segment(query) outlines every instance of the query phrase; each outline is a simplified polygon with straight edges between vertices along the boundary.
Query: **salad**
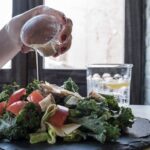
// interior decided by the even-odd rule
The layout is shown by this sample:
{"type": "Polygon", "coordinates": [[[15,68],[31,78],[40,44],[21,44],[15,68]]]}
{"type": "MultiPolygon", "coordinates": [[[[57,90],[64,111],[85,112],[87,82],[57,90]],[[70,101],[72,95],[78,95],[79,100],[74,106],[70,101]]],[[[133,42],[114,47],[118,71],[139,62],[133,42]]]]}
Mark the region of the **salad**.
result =
{"type": "Polygon", "coordinates": [[[4,85],[3,90],[0,94],[0,139],[17,140],[23,139],[27,140],[32,144],[42,142],[47,142],[50,144],[54,144],[60,139],[66,142],[76,142],[85,140],[88,138],[92,138],[102,143],[110,141],[116,141],[126,129],[127,127],[131,127],[134,121],[134,117],[130,108],[124,107],[119,107],[119,106],[116,100],[113,96],[103,95],[99,93],[91,92],[88,97],[83,97],[78,93],[79,88],[75,82],[70,78],[61,86],[58,86],[47,82],[37,81],[36,80],[28,84],[26,88],[21,87],[15,83],[11,85],[4,85]]]}

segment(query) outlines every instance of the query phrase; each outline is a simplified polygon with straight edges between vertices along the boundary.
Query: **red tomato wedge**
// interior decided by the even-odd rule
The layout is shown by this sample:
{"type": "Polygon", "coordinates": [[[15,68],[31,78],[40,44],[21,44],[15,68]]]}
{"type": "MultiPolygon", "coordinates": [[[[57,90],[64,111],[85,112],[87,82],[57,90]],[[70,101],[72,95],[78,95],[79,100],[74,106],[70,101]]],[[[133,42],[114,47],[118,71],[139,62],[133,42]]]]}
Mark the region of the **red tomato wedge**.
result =
{"type": "Polygon", "coordinates": [[[24,96],[26,93],[26,89],[24,88],[22,88],[18,90],[13,93],[10,97],[8,101],[7,106],[11,105],[11,104],[20,100],[22,96],[24,96]]]}
{"type": "Polygon", "coordinates": [[[6,102],[0,102],[0,115],[2,115],[4,110],[6,107],[6,102]]]}
{"type": "Polygon", "coordinates": [[[53,116],[50,117],[49,121],[53,126],[58,127],[62,127],[64,124],[65,120],[66,120],[69,113],[69,109],[68,108],[63,106],[57,105],[58,108],[53,116]]]}
{"type": "Polygon", "coordinates": [[[44,99],[44,98],[39,90],[36,90],[32,92],[27,98],[28,101],[34,103],[34,104],[38,104],[40,101],[44,99]]]}
{"type": "Polygon", "coordinates": [[[16,117],[19,113],[24,107],[27,103],[28,102],[22,101],[19,101],[15,102],[10,105],[6,108],[6,110],[16,115],[16,117]]]}

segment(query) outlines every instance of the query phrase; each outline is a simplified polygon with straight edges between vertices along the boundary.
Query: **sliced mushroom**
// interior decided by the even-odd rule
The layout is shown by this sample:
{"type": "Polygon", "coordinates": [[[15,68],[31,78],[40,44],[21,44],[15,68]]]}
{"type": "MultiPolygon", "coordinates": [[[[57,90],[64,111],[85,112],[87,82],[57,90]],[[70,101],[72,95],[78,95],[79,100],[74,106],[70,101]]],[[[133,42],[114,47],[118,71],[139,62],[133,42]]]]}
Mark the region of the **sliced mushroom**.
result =
{"type": "Polygon", "coordinates": [[[67,124],[60,128],[58,128],[54,127],[56,132],[56,135],[61,137],[65,137],[67,135],[71,133],[77,129],[81,126],[80,124],[72,123],[68,124],[67,124]]]}
{"type": "Polygon", "coordinates": [[[68,96],[65,100],[67,105],[72,106],[77,105],[77,104],[79,100],[77,97],[70,95],[72,96],[68,96]]]}
{"type": "Polygon", "coordinates": [[[106,100],[105,99],[105,97],[104,97],[100,94],[93,91],[92,92],[91,91],[89,95],[92,99],[93,98],[98,101],[106,100]]]}
{"type": "Polygon", "coordinates": [[[80,99],[84,98],[82,97],[77,93],[72,92],[65,89],[56,85],[48,83],[49,82],[45,82],[45,84],[41,84],[40,87],[41,87],[43,92],[48,94],[51,93],[57,95],[61,97],[63,97],[67,96],[72,95],[80,99]]]}
{"type": "Polygon", "coordinates": [[[50,93],[49,95],[45,97],[42,101],[39,102],[40,108],[41,106],[42,111],[46,111],[46,110],[50,104],[55,104],[55,100],[52,94],[50,93]]]}

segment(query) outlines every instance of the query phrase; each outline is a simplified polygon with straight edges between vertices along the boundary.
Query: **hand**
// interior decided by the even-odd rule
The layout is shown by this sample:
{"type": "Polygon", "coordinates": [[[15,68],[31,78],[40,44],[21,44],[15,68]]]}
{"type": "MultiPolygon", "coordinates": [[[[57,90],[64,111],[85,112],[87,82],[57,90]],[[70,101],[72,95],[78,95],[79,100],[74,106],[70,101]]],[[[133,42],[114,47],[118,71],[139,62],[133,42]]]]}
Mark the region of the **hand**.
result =
{"type": "Polygon", "coordinates": [[[72,22],[70,19],[66,18],[64,14],[63,13],[56,10],[55,10],[43,5],[39,6],[38,6],[24,13],[14,17],[7,25],[6,27],[8,34],[10,38],[16,46],[21,51],[25,53],[31,51],[31,48],[24,45],[21,40],[20,37],[20,32],[23,26],[27,21],[33,17],[41,14],[52,15],[56,17],[57,18],[57,22],[61,24],[62,27],[57,37],[57,39],[62,43],[59,45],[57,45],[57,49],[58,51],[52,56],[59,56],[57,55],[62,54],[65,52],[70,48],[71,44],[72,36],[71,37],[72,26],[72,22]]]}

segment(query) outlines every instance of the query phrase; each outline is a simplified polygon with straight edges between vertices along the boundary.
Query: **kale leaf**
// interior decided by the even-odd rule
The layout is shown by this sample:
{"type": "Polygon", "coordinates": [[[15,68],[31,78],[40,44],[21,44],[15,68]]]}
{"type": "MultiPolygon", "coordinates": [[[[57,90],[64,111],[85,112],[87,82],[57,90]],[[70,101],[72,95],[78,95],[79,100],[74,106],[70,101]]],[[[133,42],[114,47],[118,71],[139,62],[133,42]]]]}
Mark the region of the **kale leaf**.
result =
{"type": "Polygon", "coordinates": [[[39,89],[40,81],[36,80],[34,80],[26,86],[26,95],[25,95],[21,98],[24,100],[26,100],[29,94],[30,94],[35,90],[39,89]]]}
{"type": "Polygon", "coordinates": [[[16,118],[14,118],[12,114],[7,112],[7,113],[4,114],[2,119],[1,117],[0,120],[0,138],[6,139],[13,140],[19,139],[26,138],[27,134],[27,133],[25,129],[21,127],[16,124],[16,118]]]}
{"type": "Polygon", "coordinates": [[[119,111],[120,109],[120,108],[116,99],[114,96],[106,95],[101,95],[105,97],[105,100],[104,100],[107,104],[109,109],[113,111],[119,111]]]}
{"type": "Polygon", "coordinates": [[[35,132],[40,126],[41,118],[42,116],[40,111],[36,105],[32,103],[28,103],[19,114],[17,117],[15,117],[10,113],[6,112],[0,120],[0,138],[3,138],[11,140],[22,139],[28,138],[29,137],[29,133],[35,132]]]}
{"type": "Polygon", "coordinates": [[[92,98],[86,98],[78,101],[78,102],[75,108],[70,109],[69,114],[69,119],[74,122],[81,124],[82,129],[81,127],[82,132],[88,133],[88,136],[90,136],[103,143],[107,141],[116,141],[119,137],[121,133],[121,131],[127,127],[131,127],[134,120],[134,117],[130,108],[119,107],[114,97],[104,97],[107,99],[100,102],[98,102],[92,98]]]}
{"type": "Polygon", "coordinates": [[[28,95],[31,93],[33,93],[31,92],[37,89],[39,89],[40,81],[36,80],[33,80],[33,82],[29,83],[26,88],[27,92],[27,96],[28,95]]]}
{"type": "Polygon", "coordinates": [[[36,131],[40,126],[40,122],[41,122],[42,115],[41,111],[39,107],[33,103],[28,103],[19,114],[16,118],[16,121],[17,125],[18,125],[26,129],[28,130],[26,131],[32,132],[36,131]]]}
{"type": "Polygon", "coordinates": [[[12,93],[19,89],[20,86],[15,82],[13,84],[9,85],[4,85],[2,89],[3,89],[1,93],[0,94],[0,102],[5,101],[7,101],[12,93]]]}
{"type": "Polygon", "coordinates": [[[64,82],[63,87],[64,89],[74,92],[78,92],[79,88],[77,84],[70,78],[68,78],[68,80],[64,82]]]}
{"type": "Polygon", "coordinates": [[[134,116],[132,112],[131,108],[129,108],[121,107],[120,113],[117,119],[118,120],[118,124],[121,129],[122,130],[123,130],[127,127],[132,127],[132,125],[134,122],[134,116]]]}

